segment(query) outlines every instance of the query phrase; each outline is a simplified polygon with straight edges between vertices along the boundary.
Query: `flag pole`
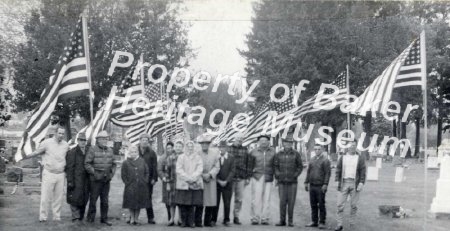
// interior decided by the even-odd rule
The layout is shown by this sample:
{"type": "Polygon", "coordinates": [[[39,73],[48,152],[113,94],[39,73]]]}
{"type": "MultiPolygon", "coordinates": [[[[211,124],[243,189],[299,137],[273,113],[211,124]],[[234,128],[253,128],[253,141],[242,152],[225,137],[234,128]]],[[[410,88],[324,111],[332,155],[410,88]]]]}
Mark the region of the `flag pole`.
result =
{"type": "MultiPolygon", "coordinates": [[[[141,81],[142,91],[143,96],[145,96],[145,83],[144,68],[143,64],[144,64],[143,54],[141,53],[139,62],[140,62],[141,67],[137,67],[140,68],[140,77],[141,81]]],[[[147,127],[148,121],[149,120],[145,120],[145,128],[147,127]]],[[[139,66],[139,63],[138,64],[139,66]]]]}
{"type": "Polygon", "coordinates": [[[91,70],[90,65],[89,41],[87,22],[87,8],[82,14],[82,26],[83,34],[84,46],[84,50],[86,59],[87,79],[88,77],[89,87],[89,93],[90,113],[90,118],[92,122],[93,120],[93,115],[94,117],[93,108],[93,103],[94,93],[92,90],[91,70]]]}
{"type": "MultiPolygon", "coordinates": [[[[347,63],[346,68],[346,82],[347,94],[350,95],[349,78],[349,67],[347,63]]],[[[347,112],[347,129],[350,130],[351,130],[351,117],[350,112],[347,112]]]]}
{"type": "Polygon", "coordinates": [[[428,118],[427,113],[427,68],[426,51],[425,31],[423,30],[420,35],[420,49],[422,61],[422,80],[423,102],[424,124],[424,177],[425,175],[424,184],[424,221],[424,230],[427,230],[427,205],[428,201],[427,178],[428,177],[427,170],[427,153],[428,143],[427,134],[428,134],[427,130],[428,121],[427,123],[428,118]]]}

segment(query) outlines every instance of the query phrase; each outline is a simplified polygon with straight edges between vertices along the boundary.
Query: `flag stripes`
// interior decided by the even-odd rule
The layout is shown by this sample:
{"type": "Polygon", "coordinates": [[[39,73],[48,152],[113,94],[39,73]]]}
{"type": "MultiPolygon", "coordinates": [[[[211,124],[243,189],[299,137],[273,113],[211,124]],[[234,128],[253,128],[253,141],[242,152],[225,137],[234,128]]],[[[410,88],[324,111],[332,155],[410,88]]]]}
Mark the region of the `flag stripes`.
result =
{"type": "MultiPolygon", "coordinates": [[[[395,59],[391,63],[374,81],[358,98],[353,105],[352,113],[364,115],[366,111],[381,111],[386,104],[391,100],[392,93],[394,88],[417,85],[422,86],[424,81],[422,78],[424,69],[422,63],[424,56],[420,51],[423,39],[416,39],[395,59]]],[[[421,36],[424,36],[423,31],[421,36]]]]}
{"type": "Polygon", "coordinates": [[[83,95],[89,95],[90,86],[86,68],[88,60],[85,56],[84,43],[84,39],[81,18],[77,24],[75,32],[70,37],[68,46],[64,47],[64,52],[60,57],[56,66],[49,78],[49,84],[45,87],[35,110],[29,119],[17,152],[14,159],[18,161],[31,154],[38,144],[45,138],[50,122],[50,118],[59,99],[61,100],[83,95]]]}

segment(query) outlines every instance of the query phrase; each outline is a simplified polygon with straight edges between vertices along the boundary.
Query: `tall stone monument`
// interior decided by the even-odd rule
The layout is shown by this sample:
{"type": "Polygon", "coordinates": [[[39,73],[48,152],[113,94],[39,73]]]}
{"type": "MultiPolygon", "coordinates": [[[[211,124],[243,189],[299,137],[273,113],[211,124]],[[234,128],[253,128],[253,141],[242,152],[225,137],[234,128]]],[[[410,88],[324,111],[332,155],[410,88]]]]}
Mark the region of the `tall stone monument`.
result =
{"type": "Polygon", "coordinates": [[[450,138],[446,138],[448,139],[444,139],[439,149],[439,153],[442,157],[440,167],[440,174],[439,178],[436,183],[436,195],[433,199],[431,206],[430,212],[436,214],[450,214],[450,196],[449,198],[450,192],[450,138]]]}

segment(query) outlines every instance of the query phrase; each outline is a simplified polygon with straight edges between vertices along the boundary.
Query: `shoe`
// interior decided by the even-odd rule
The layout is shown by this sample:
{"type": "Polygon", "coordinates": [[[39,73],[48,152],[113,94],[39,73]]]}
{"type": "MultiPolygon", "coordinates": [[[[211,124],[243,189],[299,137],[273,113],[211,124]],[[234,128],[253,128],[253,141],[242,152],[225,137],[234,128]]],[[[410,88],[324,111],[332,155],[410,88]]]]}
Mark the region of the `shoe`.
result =
{"type": "Polygon", "coordinates": [[[318,227],[318,224],[316,223],[310,223],[306,225],[304,226],[306,227],[318,227]]]}
{"type": "Polygon", "coordinates": [[[45,219],[41,219],[43,220],[39,220],[39,222],[43,223],[48,221],[45,219]]]}
{"type": "Polygon", "coordinates": [[[112,223],[109,222],[105,220],[104,220],[102,221],[101,222],[101,223],[107,225],[108,226],[112,226],[112,223]]]}
{"type": "Polygon", "coordinates": [[[264,221],[260,223],[263,225],[269,225],[269,222],[268,221],[264,221]]]}
{"type": "Polygon", "coordinates": [[[136,226],[140,226],[141,224],[138,222],[133,222],[132,224],[136,226]]]}
{"type": "Polygon", "coordinates": [[[288,225],[290,227],[294,227],[294,223],[293,222],[289,222],[288,225]]]}
{"type": "Polygon", "coordinates": [[[284,222],[280,222],[276,224],[274,225],[276,226],[286,226],[286,223],[284,222]]]}
{"type": "Polygon", "coordinates": [[[188,225],[184,223],[180,223],[182,224],[180,226],[184,228],[187,227],[188,227],[188,225]]]}
{"type": "MultiPolygon", "coordinates": [[[[194,224],[196,225],[191,225],[192,228],[192,226],[197,227],[203,227],[203,225],[201,224],[194,224]]],[[[210,225],[209,223],[208,225],[210,225]]]]}
{"type": "Polygon", "coordinates": [[[343,230],[343,226],[337,226],[335,229],[335,231],[342,231],[343,230]]]}
{"type": "Polygon", "coordinates": [[[321,229],[327,229],[326,225],[323,223],[319,223],[318,228],[321,229]]]}
{"type": "Polygon", "coordinates": [[[230,226],[230,222],[229,221],[225,221],[224,223],[223,221],[223,225],[229,227],[230,226]]]}
{"type": "Polygon", "coordinates": [[[241,225],[241,223],[239,219],[240,218],[235,217],[233,220],[233,223],[237,225],[241,225]]]}
{"type": "Polygon", "coordinates": [[[210,227],[215,227],[216,226],[216,222],[212,221],[210,225],[212,226],[210,227]]]}
{"type": "Polygon", "coordinates": [[[174,222],[170,222],[169,221],[168,226],[174,226],[176,224],[174,222]]]}
{"type": "Polygon", "coordinates": [[[257,221],[251,221],[251,224],[254,225],[259,225],[259,222],[257,221]]]}
{"type": "Polygon", "coordinates": [[[198,227],[202,227],[200,226],[196,226],[195,224],[191,224],[189,227],[193,228],[198,227]]]}
{"type": "Polygon", "coordinates": [[[151,220],[148,220],[148,224],[156,224],[154,220],[153,219],[149,219],[151,220]]]}
{"type": "MultiPolygon", "coordinates": [[[[212,227],[212,224],[210,223],[206,223],[202,226],[207,227],[212,227]]],[[[196,227],[203,227],[201,226],[197,226],[196,224],[196,227]]]]}

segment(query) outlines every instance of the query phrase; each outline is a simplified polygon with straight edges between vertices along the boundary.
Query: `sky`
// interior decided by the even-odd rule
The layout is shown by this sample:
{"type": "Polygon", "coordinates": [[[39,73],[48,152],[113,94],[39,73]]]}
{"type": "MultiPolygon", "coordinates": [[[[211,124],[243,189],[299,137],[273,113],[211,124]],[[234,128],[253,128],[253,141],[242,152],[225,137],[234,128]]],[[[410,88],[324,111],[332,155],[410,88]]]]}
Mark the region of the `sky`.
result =
{"type": "Polygon", "coordinates": [[[246,34],[250,33],[252,24],[251,19],[253,13],[252,4],[253,0],[191,0],[183,2],[187,10],[180,13],[180,18],[190,25],[188,37],[194,50],[197,55],[191,62],[191,69],[196,71],[203,70],[208,72],[212,75],[218,74],[227,75],[231,75],[238,71],[240,76],[245,76],[244,70],[246,62],[244,58],[240,56],[238,49],[248,49],[245,43],[245,39],[246,34]]]}

